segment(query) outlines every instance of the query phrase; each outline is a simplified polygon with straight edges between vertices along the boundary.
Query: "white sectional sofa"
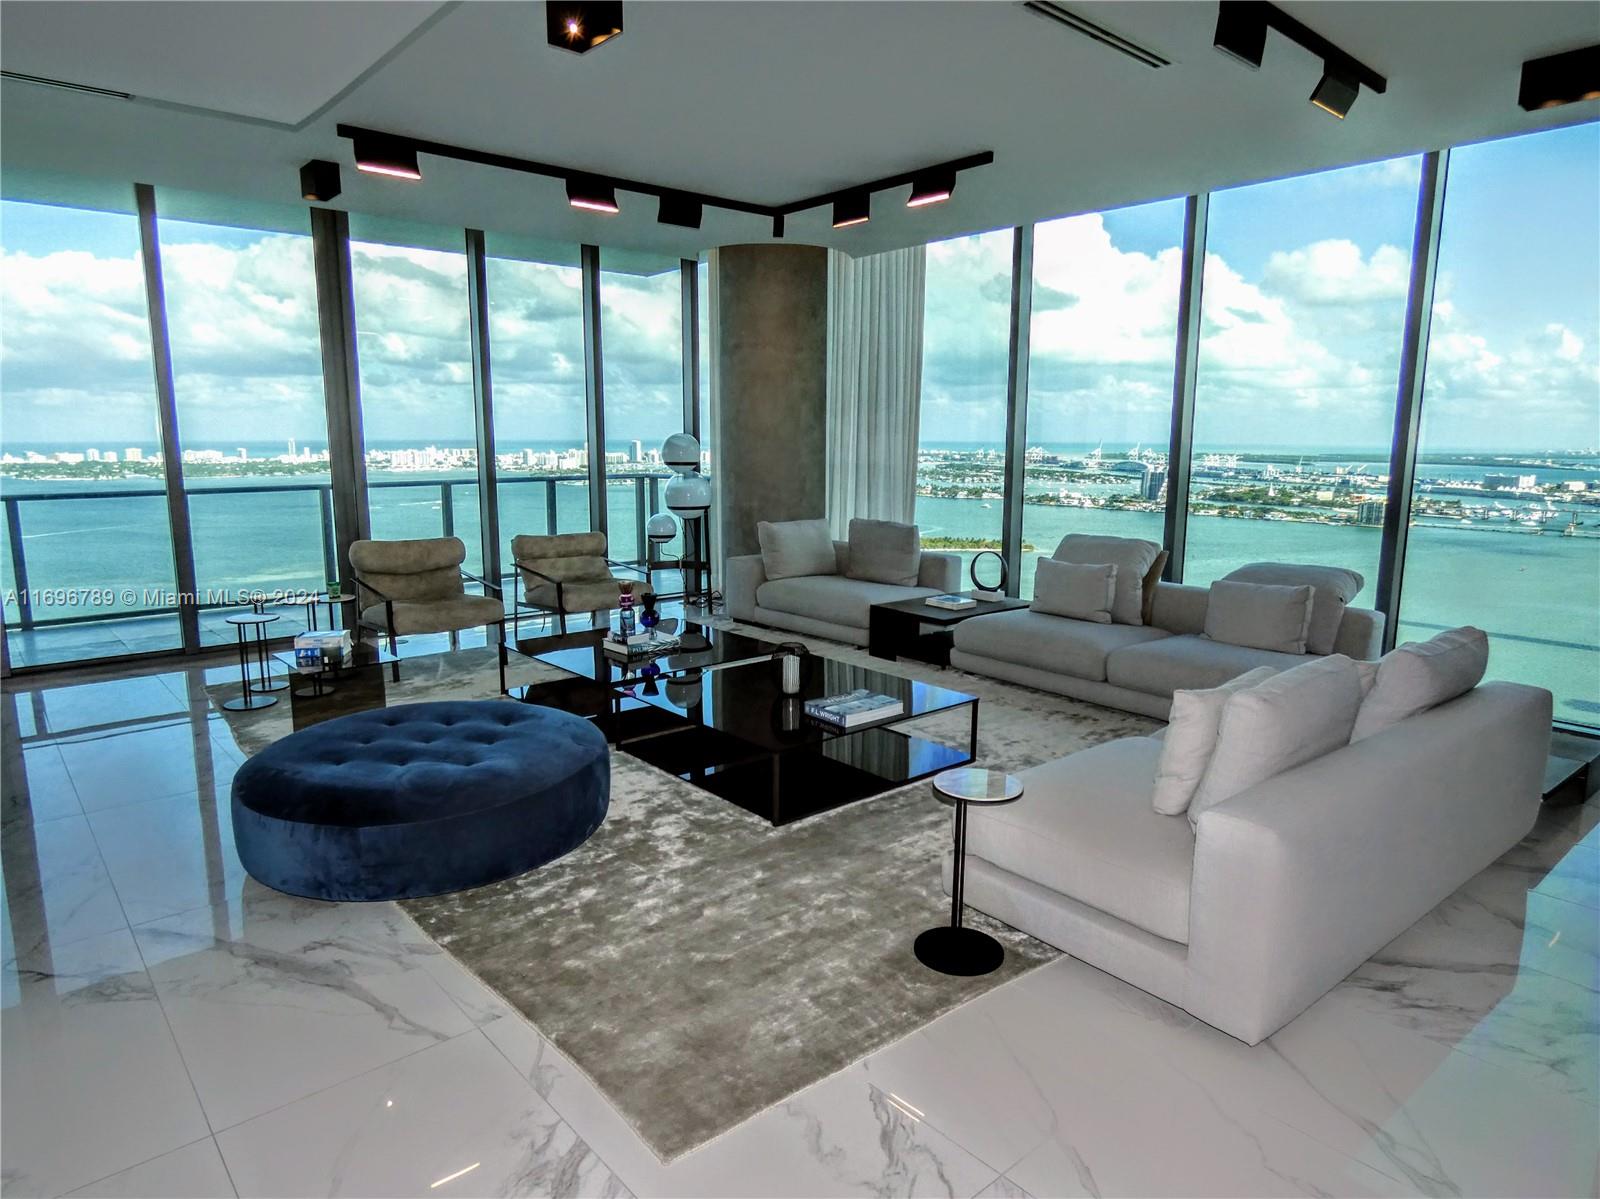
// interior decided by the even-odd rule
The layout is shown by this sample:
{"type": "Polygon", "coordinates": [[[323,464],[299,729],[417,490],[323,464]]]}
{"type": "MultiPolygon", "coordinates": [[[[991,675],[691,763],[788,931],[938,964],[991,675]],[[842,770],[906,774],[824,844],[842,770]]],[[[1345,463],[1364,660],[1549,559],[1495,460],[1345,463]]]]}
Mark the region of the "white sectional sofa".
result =
{"type": "Polygon", "coordinates": [[[1542,689],[1495,681],[1264,780],[1200,812],[1195,821],[1155,811],[1151,795],[1164,744],[1160,736],[1120,739],[1023,772],[1024,794],[1016,803],[970,809],[964,894],[969,905],[1181,1007],[1207,1023],[1253,1045],[1277,1030],[1525,835],[1536,819],[1550,734],[1552,696],[1542,689]]]}
{"type": "MultiPolygon", "coordinates": [[[[1205,638],[1208,588],[1157,582],[1150,625],[1098,623],[1023,609],[975,617],[956,626],[950,666],[1090,702],[1166,719],[1174,690],[1210,688],[1262,664],[1284,669],[1316,657],[1243,647],[1205,638]]],[[[1376,611],[1347,606],[1339,622],[1331,651],[1357,659],[1375,659],[1381,651],[1384,615],[1376,611]]]]}

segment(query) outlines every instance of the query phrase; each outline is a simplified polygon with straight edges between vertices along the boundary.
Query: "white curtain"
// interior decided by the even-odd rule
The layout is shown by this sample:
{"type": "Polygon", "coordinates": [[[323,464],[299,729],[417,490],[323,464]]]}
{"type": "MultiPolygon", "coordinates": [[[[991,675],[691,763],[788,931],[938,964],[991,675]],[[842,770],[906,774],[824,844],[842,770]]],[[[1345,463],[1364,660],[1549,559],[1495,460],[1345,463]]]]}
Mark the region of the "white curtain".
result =
{"type": "Polygon", "coordinates": [[[908,522],[913,521],[921,380],[925,278],[925,248],[920,246],[853,259],[834,250],[829,253],[827,369],[828,516],[835,538],[844,539],[852,516],[908,522]]]}

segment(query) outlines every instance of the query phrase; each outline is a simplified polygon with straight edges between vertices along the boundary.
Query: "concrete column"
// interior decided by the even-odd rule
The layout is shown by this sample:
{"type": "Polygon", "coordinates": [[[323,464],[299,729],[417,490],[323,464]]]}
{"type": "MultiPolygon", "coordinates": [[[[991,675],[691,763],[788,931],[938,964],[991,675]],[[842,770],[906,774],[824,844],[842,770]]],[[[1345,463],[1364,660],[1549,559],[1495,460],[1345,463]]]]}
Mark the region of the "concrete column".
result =
{"type": "Polygon", "coordinates": [[[721,553],[730,556],[758,552],[757,522],[820,518],[826,515],[826,410],[827,250],[817,247],[790,245],[722,246],[715,258],[717,305],[712,339],[716,361],[715,503],[721,553]]]}

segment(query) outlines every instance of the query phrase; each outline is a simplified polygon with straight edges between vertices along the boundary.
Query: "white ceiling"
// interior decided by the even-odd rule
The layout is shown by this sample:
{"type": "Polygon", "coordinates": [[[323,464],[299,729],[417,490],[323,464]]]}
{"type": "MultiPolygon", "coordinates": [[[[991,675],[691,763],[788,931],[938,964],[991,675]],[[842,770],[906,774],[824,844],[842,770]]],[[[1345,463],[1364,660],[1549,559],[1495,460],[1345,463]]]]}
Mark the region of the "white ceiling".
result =
{"type": "Polygon", "coordinates": [[[0,5],[0,60],[6,69],[134,93],[132,102],[5,80],[0,98],[0,163],[5,168],[105,177],[298,204],[297,167],[316,156],[345,165],[341,207],[385,216],[691,256],[708,245],[769,239],[766,220],[710,209],[699,233],[657,225],[654,199],[623,193],[617,218],[571,211],[557,181],[425,157],[420,185],[357,175],[339,121],[772,204],[988,148],[996,164],[963,174],[952,202],[916,211],[884,193],[870,225],[834,232],[822,210],[790,219],[788,237],[864,253],[980,230],[1595,119],[1600,100],[1528,115],[1514,103],[1521,60],[1600,41],[1600,5],[1587,0],[1285,2],[1286,10],[1390,78],[1386,95],[1363,93],[1342,123],[1306,103],[1321,64],[1278,34],[1270,34],[1263,69],[1252,72],[1212,48],[1215,3],[1067,2],[1070,8],[1173,60],[1154,71],[1005,0],[876,3],[632,0],[623,36],[580,58],[545,45],[542,3],[220,3],[207,0],[114,4],[8,0],[0,5]]]}

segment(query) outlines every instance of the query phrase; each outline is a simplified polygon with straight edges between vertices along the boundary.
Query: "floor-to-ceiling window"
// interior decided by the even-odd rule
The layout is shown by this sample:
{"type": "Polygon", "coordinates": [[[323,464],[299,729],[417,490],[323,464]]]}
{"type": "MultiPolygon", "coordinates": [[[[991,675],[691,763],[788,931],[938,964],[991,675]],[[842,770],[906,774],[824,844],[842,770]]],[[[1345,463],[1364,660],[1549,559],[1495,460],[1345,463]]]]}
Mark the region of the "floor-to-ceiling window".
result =
{"type": "Polygon", "coordinates": [[[470,344],[467,265],[464,232],[353,215],[350,220],[350,251],[372,535],[381,539],[459,536],[465,544],[467,570],[481,571],[481,544],[478,515],[476,430],[470,344]]]}
{"type": "Polygon", "coordinates": [[[1588,125],[1454,149],[1449,164],[1400,615],[1400,638],[1425,638],[1444,628],[1470,623],[1489,632],[1490,675],[1543,686],[1554,692],[1557,720],[1600,726],[1600,125],[1588,125]]]}
{"type": "Polygon", "coordinates": [[[1125,209],[1070,217],[1038,225],[1035,230],[1023,522],[1022,595],[1031,596],[1036,558],[1050,554],[1066,533],[1088,533],[1162,541],[1184,212],[1183,200],[1174,200],[1125,209]]]}
{"type": "Polygon", "coordinates": [[[702,470],[709,474],[712,469],[713,428],[710,402],[714,349],[712,338],[710,275],[708,262],[702,259],[697,265],[696,276],[698,320],[697,347],[699,358],[697,403],[700,445],[702,449],[702,470]]]}
{"type": "Polygon", "coordinates": [[[1392,432],[1421,160],[1409,157],[1216,192],[1211,197],[1203,292],[1184,581],[1204,585],[1246,562],[1265,560],[1335,564],[1359,571],[1367,581],[1357,603],[1373,603],[1381,539],[1381,515],[1375,519],[1373,502],[1383,500],[1392,432]]]}
{"type": "MultiPolygon", "coordinates": [[[[610,556],[621,561],[642,561],[645,557],[644,524],[654,512],[664,510],[660,496],[669,473],[661,464],[660,449],[665,437],[684,429],[681,263],[679,259],[602,248],[600,286],[606,445],[607,506],[610,556]]],[[[679,540],[661,548],[665,557],[679,557],[679,540]]]]}
{"type": "Polygon", "coordinates": [[[927,247],[919,437],[915,516],[925,548],[959,552],[967,562],[980,551],[1001,549],[1013,232],[1010,228],[933,243],[927,247]]]}
{"type": "Polygon", "coordinates": [[[189,510],[203,643],[233,642],[235,630],[221,619],[225,609],[210,606],[250,595],[320,591],[336,570],[327,436],[312,248],[306,211],[161,190],[158,194],[159,232],[177,413],[189,510]]]}
{"type": "Polygon", "coordinates": [[[131,186],[22,188],[52,203],[8,199],[0,204],[0,290],[0,494],[7,519],[0,526],[9,655],[14,666],[27,666],[179,647],[181,635],[176,615],[148,610],[176,605],[176,590],[138,225],[131,186]]]}
{"type": "Polygon", "coordinates": [[[512,573],[511,539],[519,535],[580,532],[590,528],[587,474],[586,386],[579,249],[492,234],[486,238],[486,274],[489,305],[499,524],[503,570],[512,573]]]}

